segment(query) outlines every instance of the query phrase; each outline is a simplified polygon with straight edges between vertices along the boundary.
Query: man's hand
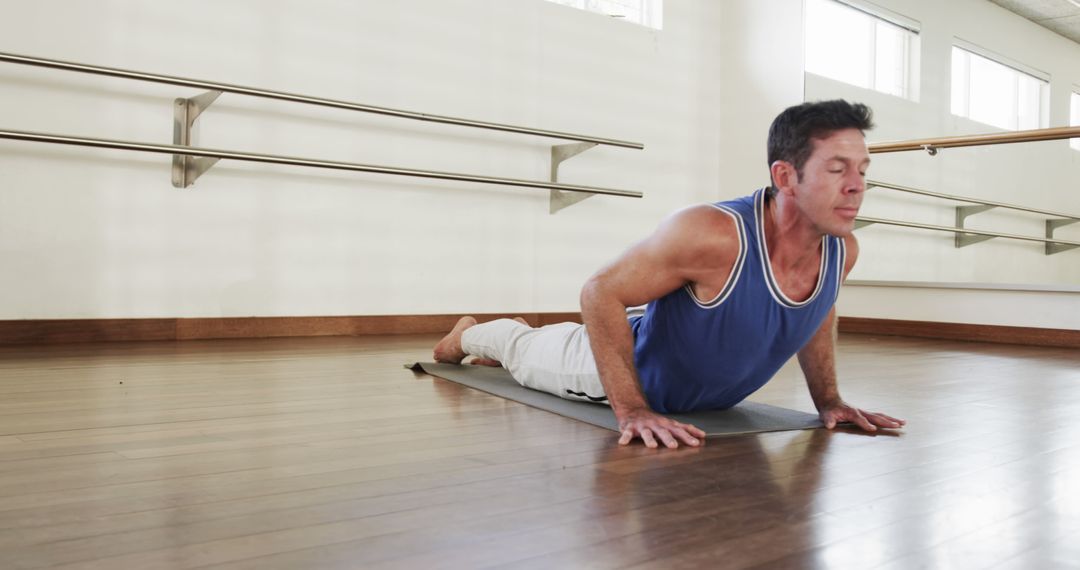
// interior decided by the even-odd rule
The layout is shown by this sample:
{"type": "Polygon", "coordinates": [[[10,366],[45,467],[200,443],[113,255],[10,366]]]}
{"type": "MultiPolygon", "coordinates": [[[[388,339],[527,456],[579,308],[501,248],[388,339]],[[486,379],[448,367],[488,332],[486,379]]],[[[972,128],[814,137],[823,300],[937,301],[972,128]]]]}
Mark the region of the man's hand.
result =
{"type": "Polygon", "coordinates": [[[885,414],[862,410],[849,405],[842,401],[838,401],[833,404],[824,407],[819,410],[819,415],[826,428],[833,429],[838,422],[849,422],[853,423],[865,431],[872,432],[877,431],[877,427],[890,428],[900,428],[906,424],[905,420],[894,418],[885,414]]]}
{"type": "Polygon", "coordinates": [[[626,445],[636,438],[640,438],[648,448],[658,448],[657,438],[668,448],[677,448],[680,441],[691,447],[699,446],[706,433],[695,426],[678,422],[647,409],[638,409],[624,414],[619,420],[619,426],[621,434],[619,445],[626,445]]]}

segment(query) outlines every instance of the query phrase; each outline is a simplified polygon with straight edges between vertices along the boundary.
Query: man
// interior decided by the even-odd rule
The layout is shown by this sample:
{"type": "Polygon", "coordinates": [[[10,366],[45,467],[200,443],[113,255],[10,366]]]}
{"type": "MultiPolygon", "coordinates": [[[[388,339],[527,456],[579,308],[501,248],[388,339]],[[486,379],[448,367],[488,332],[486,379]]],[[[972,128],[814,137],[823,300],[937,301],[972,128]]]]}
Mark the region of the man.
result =
{"type": "Polygon", "coordinates": [[[863,132],[873,127],[869,108],[839,100],[804,104],[787,109],[776,118],[769,130],[768,155],[772,185],[740,200],[688,207],[672,215],[652,234],[588,280],[581,293],[583,325],[567,323],[534,329],[520,321],[500,320],[478,326],[472,317],[464,317],[433,349],[436,361],[460,363],[469,353],[481,357],[473,363],[505,366],[520,384],[567,398],[609,403],[621,429],[620,445],[640,437],[648,447],[698,445],[705,434],[698,428],[666,418],[660,414],[731,407],[765,384],[792,355],[797,354],[814,403],[827,429],[847,420],[867,431],[904,426],[905,421],[852,407],[840,398],[836,382],[834,355],[836,321],[834,304],[841,283],[856,261],[859,249],[852,230],[865,190],[865,173],[870,161],[863,132]],[[649,303],[644,315],[627,319],[626,308],[649,303]]]}

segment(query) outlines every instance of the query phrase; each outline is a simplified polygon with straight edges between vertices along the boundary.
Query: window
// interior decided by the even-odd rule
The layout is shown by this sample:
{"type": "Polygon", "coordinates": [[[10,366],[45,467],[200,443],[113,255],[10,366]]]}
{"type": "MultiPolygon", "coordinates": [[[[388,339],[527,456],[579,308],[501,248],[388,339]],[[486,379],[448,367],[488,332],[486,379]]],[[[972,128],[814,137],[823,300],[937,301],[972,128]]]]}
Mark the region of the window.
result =
{"type": "MultiPolygon", "coordinates": [[[[1070,100],[1071,100],[1070,125],[1076,127],[1080,127],[1080,92],[1072,92],[1070,100]]],[[[1070,146],[1074,149],[1080,151],[1080,138],[1072,138],[1070,141],[1070,146]]]]}
{"type": "Polygon", "coordinates": [[[1043,73],[1021,71],[1017,66],[1004,64],[975,53],[971,50],[955,46],[952,50],[952,99],[951,108],[953,114],[1008,130],[1023,130],[1047,127],[1048,119],[1044,110],[1044,100],[1048,91],[1048,77],[1043,73]]]}
{"type": "Polygon", "coordinates": [[[662,0],[547,0],[555,3],[609,16],[656,29],[662,29],[662,0]]]}
{"type": "Polygon", "coordinates": [[[918,25],[893,14],[889,18],[834,0],[808,0],[806,4],[806,71],[857,86],[914,100],[918,97],[916,88],[918,44],[918,25]]]}

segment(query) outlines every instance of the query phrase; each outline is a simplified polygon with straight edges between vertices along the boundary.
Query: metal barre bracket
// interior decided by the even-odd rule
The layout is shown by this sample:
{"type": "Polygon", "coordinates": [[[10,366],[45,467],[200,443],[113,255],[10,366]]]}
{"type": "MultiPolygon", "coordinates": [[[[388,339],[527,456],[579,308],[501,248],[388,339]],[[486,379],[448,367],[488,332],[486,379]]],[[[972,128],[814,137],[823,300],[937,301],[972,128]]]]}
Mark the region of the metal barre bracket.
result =
{"type": "MultiPolygon", "coordinates": [[[[956,212],[955,216],[956,224],[956,228],[960,230],[964,229],[964,222],[967,217],[995,208],[997,206],[989,205],[978,205],[974,206],[959,206],[955,207],[956,212]]],[[[994,238],[992,236],[964,233],[959,232],[955,234],[954,241],[955,248],[960,248],[994,238]]]]}
{"type": "MultiPolygon", "coordinates": [[[[1080,222],[1078,219],[1050,219],[1045,221],[1045,235],[1048,240],[1054,238],[1054,231],[1058,228],[1075,223],[1080,222]]],[[[1049,241],[1045,243],[1045,255],[1051,255],[1076,248],[1080,246],[1053,242],[1049,241]]]]}
{"type": "MultiPolygon", "coordinates": [[[[174,102],[174,128],[173,145],[192,147],[192,132],[195,121],[201,113],[209,107],[222,93],[221,91],[209,91],[195,97],[189,98],[177,98],[174,102]]],[[[186,188],[192,185],[194,181],[213,166],[220,159],[215,157],[202,157],[183,155],[173,155],[172,168],[172,185],[177,188],[186,188]]]]}
{"type": "MultiPolygon", "coordinates": [[[[558,182],[558,170],[561,163],[585,151],[597,146],[598,143],[586,142],[557,145],[552,145],[551,153],[550,181],[554,183],[558,182]]],[[[550,193],[549,206],[549,213],[552,214],[590,197],[592,194],[573,192],[568,192],[552,189],[550,193]]]]}

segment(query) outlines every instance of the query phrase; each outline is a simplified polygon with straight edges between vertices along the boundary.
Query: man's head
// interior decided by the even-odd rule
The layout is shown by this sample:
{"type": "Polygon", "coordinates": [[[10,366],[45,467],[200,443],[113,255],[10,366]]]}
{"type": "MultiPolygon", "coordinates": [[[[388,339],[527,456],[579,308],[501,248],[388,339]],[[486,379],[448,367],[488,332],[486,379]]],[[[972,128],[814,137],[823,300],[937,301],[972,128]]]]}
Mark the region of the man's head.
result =
{"type": "MultiPolygon", "coordinates": [[[[857,103],[853,104],[843,100],[830,101],[810,102],[788,108],[775,118],[769,130],[767,147],[769,168],[777,161],[783,161],[793,165],[799,177],[803,175],[803,168],[814,150],[815,139],[824,139],[836,131],[847,129],[855,129],[864,132],[873,128],[872,112],[867,106],[857,103]]],[[[776,194],[775,179],[772,188],[768,189],[771,196],[776,194]]]]}
{"type": "Polygon", "coordinates": [[[845,237],[852,232],[865,189],[865,176],[870,160],[863,131],[872,128],[871,111],[864,105],[837,100],[805,104],[787,109],[777,117],[770,129],[768,146],[772,184],[769,190],[769,197],[781,196],[787,205],[819,233],[845,237]]]}

